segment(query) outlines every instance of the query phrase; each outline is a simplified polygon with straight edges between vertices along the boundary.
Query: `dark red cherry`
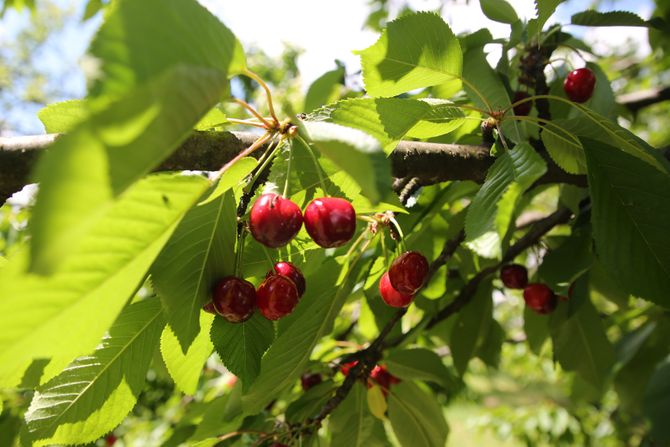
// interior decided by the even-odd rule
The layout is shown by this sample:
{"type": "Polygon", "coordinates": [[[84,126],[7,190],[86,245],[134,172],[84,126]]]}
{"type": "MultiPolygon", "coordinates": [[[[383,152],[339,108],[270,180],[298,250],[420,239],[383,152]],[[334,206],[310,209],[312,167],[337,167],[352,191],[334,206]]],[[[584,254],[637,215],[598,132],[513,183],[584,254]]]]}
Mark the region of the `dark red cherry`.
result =
{"type": "Polygon", "coordinates": [[[312,239],[320,246],[326,248],[338,247],[349,241],[353,236],[356,226],[356,218],[355,211],[350,202],[342,198],[328,197],[313,199],[305,209],[304,216],[305,228],[312,239]]]}
{"type": "Polygon", "coordinates": [[[386,366],[380,365],[376,365],[372,370],[370,374],[370,378],[378,384],[379,384],[385,397],[388,393],[389,389],[392,384],[400,383],[401,380],[388,372],[386,366]]]}
{"type": "Polygon", "coordinates": [[[567,76],[564,82],[564,90],[569,99],[578,103],[582,103],[588,100],[592,96],[596,81],[595,75],[589,68],[580,68],[570,72],[567,76]]]}
{"type": "Polygon", "coordinates": [[[350,371],[358,362],[359,361],[353,361],[344,364],[340,367],[340,371],[344,376],[348,376],[348,375],[350,371]]]}
{"type": "Polygon", "coordinates": [[[274,275],[264,280],[256,291],[257,295],[257,304],[260,311],[268,320],[277,320],[291,313],[294,309],[298,302],[299,297],[297,288],[294,282],[286,276],[278,275],[274,275]]]}
{"type": "Polygon", "coordinates": [[[429,266],[427,259],[421,254],[415,251],[410,251],[402,254],[393,261],[389,269],[388,274],[391,284],[398,292],[408,295],[413,295],[423,284],[428,274],[429,266]]]}
{"type": "Polygon", "coordinates": [[[502,267],[500,271],[500,277],[505,287],[512,289],[524,289],[528,284],[528,275],[527,270],[524,266],[517,264],[509,264],[502,267]]]}
{"type": "Polygon", "coordinates": [[[303,390],[306,391],[322,382],[322,378],[320,374],[312,373],[306,373],[301,376],[301,385],[303,390]]]}
{"type": "Polygon", "coordinates": [[[524,299],[528,307],[540,314],[547,314],[552,312],[557,306],[558,300],[554,293],[547,285],[539,283],[531,283],[524,289],[523,294],[524,299]]]}
{"type": "Polygon", "coordinates": [[[215,314],[217,313],[213,303],[214,302],[210,301],[204,305],[202,306],[203,311],[213,314],[215,314]]]}
{"type": "MultiPolygon", "coordinates": [[[[526,116],[530,114],[533,105],[533,101],[526,101],[513,107],[514,114],[517,116],[526,116]]],[[[514,94],[512,102],[515,103],[522,100],[526,99],[530,97],[526,92],[518,91],[514,94]]]]}
{"type": "Polygon", "coordinates": [[[406,307],[413,301],[413,294],[404,294],[396,290],[392,285],[389,278],[389,273],[385,272],[382,277],[379,284],[379,291],[382,298],[387,304],[393,307],[406,307]]]}
{"type": "Polygon", "coordinates": [[[256,292],[254,287],[250,282],[234,276],[229,276],[220,280],[214,287],[212,299],[213,306],[216,312],[230,322],[236,323],[248,320],[253,314],[256,303],[256,292]]]}
{"type": "Polygon", "coordinates": [[[264,194],[255,201],[251,209],[249,223],[250,231],[253,237],[259,242],[268,247],[275,248],[286,245],[299,231],[302,225],[303,217],[299,207],[290,200],[282,197],[276,194],[264,194]]]}
{"type": "Polygon", "coordinates": [[[274,264],[273,270],[268,271],[266,275],[266,279],[274,275],[282,275],[287,277],[292,280],[295,284],[297,288],[299,297],[301,297],[304,293],[306,288],[306,284],[304,276],[298,268],[290,262],[286,262],[282,261],[274,264]]]}

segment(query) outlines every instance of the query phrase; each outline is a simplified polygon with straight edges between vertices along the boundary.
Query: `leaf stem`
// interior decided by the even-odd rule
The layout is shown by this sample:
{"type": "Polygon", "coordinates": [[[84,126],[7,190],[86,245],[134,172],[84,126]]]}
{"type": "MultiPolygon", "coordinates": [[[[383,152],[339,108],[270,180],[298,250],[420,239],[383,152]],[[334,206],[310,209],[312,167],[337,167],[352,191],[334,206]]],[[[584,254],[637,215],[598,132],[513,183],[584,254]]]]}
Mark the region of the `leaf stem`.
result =
{"type": "Polygon", "coordinates": [[[490,114],[494,111],[490,103],[486,98],[471,82],[467,80],[463,77],[459,77],[463,84],[470,88],[483,102],[489,110],[490,111],[485,114],[490,114]]]}

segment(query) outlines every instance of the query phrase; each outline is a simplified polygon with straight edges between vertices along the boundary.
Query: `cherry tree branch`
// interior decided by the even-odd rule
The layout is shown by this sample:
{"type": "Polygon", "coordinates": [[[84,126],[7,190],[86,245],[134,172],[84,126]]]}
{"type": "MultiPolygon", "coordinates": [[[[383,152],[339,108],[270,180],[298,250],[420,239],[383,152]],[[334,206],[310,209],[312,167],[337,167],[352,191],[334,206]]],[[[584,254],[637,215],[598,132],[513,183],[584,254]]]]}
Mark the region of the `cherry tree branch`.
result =
{"type": "Polygon", "coordinates": [[[659,87],[625,94],[617,96],[617,102],[621,105],[627,108],[634,113],[645,107],[659,103],[670,99],[670,87],[659,87]]]}

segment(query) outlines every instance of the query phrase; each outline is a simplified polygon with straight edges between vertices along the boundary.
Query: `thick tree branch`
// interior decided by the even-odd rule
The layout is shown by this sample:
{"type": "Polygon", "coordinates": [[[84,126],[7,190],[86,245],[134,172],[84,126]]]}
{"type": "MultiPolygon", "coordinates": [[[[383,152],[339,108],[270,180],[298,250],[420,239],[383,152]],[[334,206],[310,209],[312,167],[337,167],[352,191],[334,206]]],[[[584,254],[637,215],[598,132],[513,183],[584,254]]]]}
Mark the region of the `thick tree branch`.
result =
{"type": "MultiPolygon", "coordinates": [[[[452,180],[469,180],[481,183],[494,160],[489,154],[489,149],[483,146],[474,146],[402,141],[391,155],[392,172],[395,178],[411,178],[413,187],[429,185],[452,180]]],[[[199,170],[208,171],[217,170],[255,140],[258,135],[247,132],[195,132],[156,170],[199,170]]],[[[31,181],[30,172],[36,161],[38,154],[56,139],[57,135],[40,135],[24,137],[0,138],[0,204],[31,181]]],[[[585,186],[586,182],[585,177],[567,174],[548,159],[548,170],[538,183],[567,183],[585,186]]]]}
{"type": "Polygon", "coordinates": [[[617,97],[617,102],[621,105],[627,108],[634,113],[645,107],[665,101],[670,99],[670,87],[665,87],[663,88],[659,87],[646,90],[624,94],[617,97]]]}

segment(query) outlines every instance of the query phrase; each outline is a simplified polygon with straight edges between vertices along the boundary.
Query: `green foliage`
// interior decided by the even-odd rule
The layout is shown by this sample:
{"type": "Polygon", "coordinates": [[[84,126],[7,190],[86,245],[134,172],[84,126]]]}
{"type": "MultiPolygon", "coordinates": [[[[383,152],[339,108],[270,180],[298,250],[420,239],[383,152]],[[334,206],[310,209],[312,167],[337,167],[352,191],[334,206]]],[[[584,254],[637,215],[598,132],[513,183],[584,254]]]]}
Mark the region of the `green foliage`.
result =
{"type": "Polygon", "coordinates": [[[402,446],[419,445],[435,447],[444,446],[449,430],[441,408],[434,395],[429,394],[417,385],[410,382],[404,382],[394,387],[393,391],[389,396],[389,404],[388,415],[395,434],[402,446]]]}
{"type": "Polygon", "coordinates": [[[670,441],[670,432],[668,429],[665,418],[670,410],[670,359],[667,358],[659,364],[649,382],[645,395],[645,411],[652,423],[652,435],[657,441],[662,443],[670,441]]]}
{"type": "Polygon", "coordinates": [[[589,10],[572,15],[571,22],[573,25],[592,26],[629,26],[644,27],[657,26],[656,22],[650,21],[646,21],[637,15],[628,11],[618,11],[600,12],[593,10],[589,10]]]}
{"type": "Polygon", "coordinates": [[[367,394],[365,386],[357,382],[352,389],[349,395],[336,411],[332,414],[331,421],[333,434],[331,446],[340,446],[345,447],[353,446],[357,447],[370,446],[386,446],[388,442],[381,422],[373,416],[368,407],[367,394]]]}
{"type": "Polygon", "coordinates": [[[503,23],[511,24],[518,21],[519,19],[513,7],[505,0],[480,0],[480,5],[483,13],[491,20],[503,23]]]}

